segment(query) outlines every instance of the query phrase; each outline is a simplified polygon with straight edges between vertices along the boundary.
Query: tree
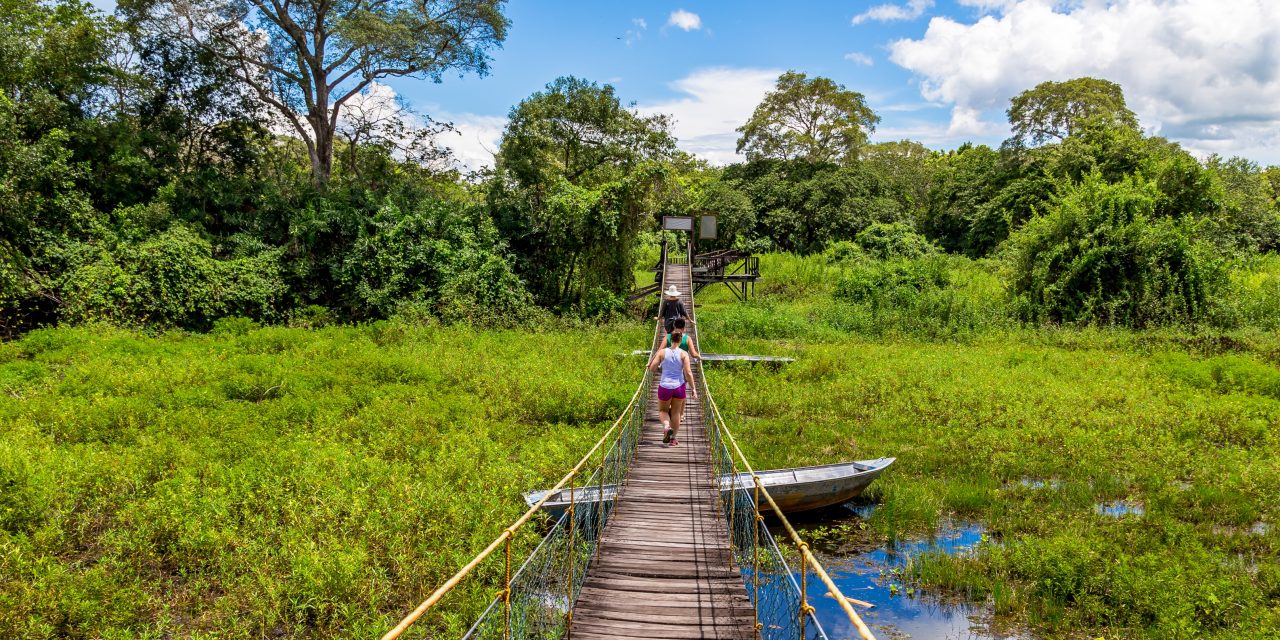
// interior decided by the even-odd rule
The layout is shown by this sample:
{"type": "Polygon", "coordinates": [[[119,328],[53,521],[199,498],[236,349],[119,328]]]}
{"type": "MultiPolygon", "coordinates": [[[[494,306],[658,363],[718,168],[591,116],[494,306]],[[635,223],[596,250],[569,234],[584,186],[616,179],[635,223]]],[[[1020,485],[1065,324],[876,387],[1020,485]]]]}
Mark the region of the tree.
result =
{"type": "Polygon", "coordinates": [[[927,205],[930,188],[935,180],[934,171],[935,164],[930,162],[935,153],[920,143],[907,140],[866,145],[861,152],[862,163],[885,183],[888,190],[897,197],[904,211],[916,214],[927,205]]]}
{"type": "Polygon", "coordinates": [[[667,115],[641,117],[624,107],[616,95],[615,88],[574,77],[560,77],[512,108],[501,142],[499,165],[524,186],[546,184],[560,177],[572,183],[586,185],[614,180],[647,158],[670,157],[674,152],[674,141],[669,132],[670,123],[667,115]]]}
{"type": "Polygon", "coordinates": [[[863,94],[848,90],[828,78],[816,77],[811,80],[802,73],[788,70],[778,78],[775,90],[767,94],[746,124],[736,130],[742,135],[737,142],[737,153],[746,152],[747,158],[805,159],[814,162],[837,162],[854,159],[880,119],[867,105],[863,94]]]}
{"type": "Polygon", "coordinates": [[[126,0],[132,13],[149,15],[157,29],[176,28],[181,36],[235,67],[238,78],[267,105],[304,141],[310,158],[313,182],[323,187],[332,172],[334,140],[344,106],[377,79],[392,77],[427,77],[439,82],[446,71],[488,73],[488,50],[504,41],[509,21],[501,14],[502,0],[219,0],[126,0]]]}
{"type": "Polygon", "coordinates": [[[1014,97],[1007,112],[1014,134],[1013,140],[1021,144],[1039,145],[1051,140],[1066,140],[1085,120],[1100,119],[1134,129],[1138,128],[1137,116],[1127,108],[1121,87],[1117,84],[1106,80],[1088,77],[1082,77],[1062,82],[1047,81],[1014,97]]]}
{"type": "Polygon", "coordinates": [[[654,220],[668,172],[667,163],[677,153],[666,116],[642,117],[622,106],[612,88],[569,76],[557,79],[513,108],[499,148],[494,178],[490,181],[489,202],[497,227],[517,257],[517,272],[527,280],[538,302],[550,306],[573,305],[596,286],[618,295],[634,285],[632,249],[639,231],[654,220]]]}
{"type": "Polygon", "coordinates": [[[26,0],[0,0],[0,139],[0,335],[54,319],[61,301],[56,290],[72,256],[85,247],[81,243],[105,223],[105,216],[95,209],[83,186],[86,165],[75,157],[75,135],[89,114],[96,110],[108,71],[104,61],[113,34],[108,23],[87,5],[74,2],[43,3],[26,0]]]}
{"type": "Polygon", "coordinates": [[[833,242],[853,239],[855,235],[875,222],[892,223],[902,219],[903,211],[897,199],[890,194],[885,180],[866,163],[853,163],[842,166],[798,160],[760,159],[726,168],[723,176],[750,198],[757,212],[754,230],[777,249],[805,254],[821,252],[833,242]]]}

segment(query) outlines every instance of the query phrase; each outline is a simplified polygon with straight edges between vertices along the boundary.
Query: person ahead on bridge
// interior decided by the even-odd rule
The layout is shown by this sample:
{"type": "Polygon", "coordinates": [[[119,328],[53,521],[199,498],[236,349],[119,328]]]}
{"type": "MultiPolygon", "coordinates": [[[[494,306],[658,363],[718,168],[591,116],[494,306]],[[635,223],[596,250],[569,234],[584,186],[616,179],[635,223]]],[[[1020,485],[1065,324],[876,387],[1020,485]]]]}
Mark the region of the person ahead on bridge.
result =
{"type": "MultiPolygon", "coordinates": [[[[692,379],[689,354],[677,347],[664,347],[656,350],[647,367],[650,371],[659,372],[658,398],[659,402],[659,418],[663,425],[664,431],[663,443],[672,446],[678,446],[677,435],[686,400],[686,389],[697,399],[696,389],[688,386],[692,379]]],[[[683,329],[674,327],[674,331],[670,337],[673,344],[679,344],[683,336],[683,329]]]]}
{"type": "Polygon", "coordinates": [[[692,323],[688,313],[679,297],[680,293],[675,285],[670,285],[665,292],[660,308],[660,312],[658,317],[663,319],[665,332],[669,334],[672,332],[674,321],[679,318],[684,319],[688,322],[692,323]]]}
{"type": "MultiPolygon", "coordinates": [[[[686,323],[683,318],[677,318],[673,324],[673,330],[679,330],[683,336],[676,338],[676,346],[688,353],[695,359],[701,359],[701,356],[696,346],[690,340],[688,335],[685,331],[686,323]]],[[[664,347],[669,347],[673,346],[673,338],[671,334],[668,334],[664,342],[664,347]]]]}

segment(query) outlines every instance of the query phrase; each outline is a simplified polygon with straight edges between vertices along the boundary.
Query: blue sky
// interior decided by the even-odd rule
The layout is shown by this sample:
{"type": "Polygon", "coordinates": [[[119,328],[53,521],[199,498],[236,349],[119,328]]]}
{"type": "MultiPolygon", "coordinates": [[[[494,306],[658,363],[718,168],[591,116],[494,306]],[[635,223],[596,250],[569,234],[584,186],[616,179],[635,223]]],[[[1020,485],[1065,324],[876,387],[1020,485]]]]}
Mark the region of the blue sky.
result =
{"type": "MultiPolygon", "coordinates": [[[[506,44],[494,52],[491,73],[484,78],[447,76],[441,84],[403,78],[378,89],[384,97],[394,91],[423,113],[456,123],[462,134],[447,142],[470,165],[484,164],[496,146],[509,108],[560,75],[573,75],[616,86],[619,96],[644,112],[671,113],[681,146],[716,163],[734,162],[734,133],[781,71],[791,69],[828,77],[863,94],[882,119],[873,140],[917,139],[934,148],[952,148],[967,140],[995,144],[1009,135],[1003,112],[1011,96],[1040,82],[1090,75],[1120,82],[1147,132],[1172,138],[1198,154],[1242,155],[1266,164],[1280,162],[1280,3],[1272,0],[899,0],[892,2],[655,2],[643,3],[513,0],[506,9],[512,24],[506,44]]],[[[113,0],[94,0],[106,10],[113,0]]]]}

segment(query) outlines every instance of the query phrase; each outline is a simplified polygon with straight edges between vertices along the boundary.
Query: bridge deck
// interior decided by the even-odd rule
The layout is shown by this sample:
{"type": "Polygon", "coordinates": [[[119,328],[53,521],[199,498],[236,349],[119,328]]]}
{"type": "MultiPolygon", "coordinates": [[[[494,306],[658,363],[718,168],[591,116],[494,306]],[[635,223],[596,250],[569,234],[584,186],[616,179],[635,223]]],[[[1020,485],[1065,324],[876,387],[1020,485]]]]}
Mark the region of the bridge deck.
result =
{"type": "MultiPolygon", "coordinates": [[[[754,611],[746,592],[741,573],[730,557],[727,527],[717,502],[701,405],[689,395],[676,448],[662,445],[662,427],[657,417],[656,383],[647,402],[646,418],[635,458],[623,486],[617,507],[604,532],[602,546],[573,609],[571,635],[572,639],[618,639],[623,638],[668,639],[720,638],[748,640],[756,637],[754,611]]],[[[692,310],[691,283],[688,264],[667,264],[665,281],[680,288],[686,308],[692,310]]],[[[702,367],[694,362],[693,374],[700,379],[702,367]]],[[[696,327],[689,329],[690,338],[697,345],[696,327]]]]}

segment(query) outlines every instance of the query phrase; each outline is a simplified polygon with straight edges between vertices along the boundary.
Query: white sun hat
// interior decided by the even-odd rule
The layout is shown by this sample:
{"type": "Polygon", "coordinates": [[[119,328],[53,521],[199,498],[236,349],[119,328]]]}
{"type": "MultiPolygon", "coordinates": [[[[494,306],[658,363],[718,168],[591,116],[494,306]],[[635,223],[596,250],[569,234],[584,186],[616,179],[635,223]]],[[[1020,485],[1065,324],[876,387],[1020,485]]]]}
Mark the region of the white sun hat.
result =
{"type": "Polygon", "coordinates": [[[669,297],[679,297],[680,293],[678,289],[677,289],[675,285],[670,285],[664,293],[669,297]]]}

